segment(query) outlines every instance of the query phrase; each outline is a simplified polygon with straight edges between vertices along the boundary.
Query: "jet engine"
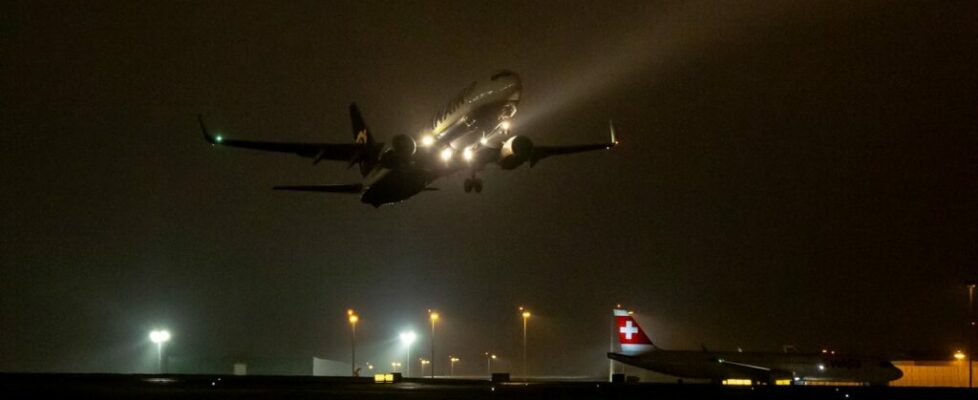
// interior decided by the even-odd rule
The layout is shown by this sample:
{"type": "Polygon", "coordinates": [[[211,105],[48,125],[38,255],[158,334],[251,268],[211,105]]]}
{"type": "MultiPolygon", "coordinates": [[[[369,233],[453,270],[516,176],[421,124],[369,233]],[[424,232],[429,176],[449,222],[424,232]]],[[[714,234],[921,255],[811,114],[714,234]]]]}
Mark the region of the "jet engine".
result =
{"type": "Polygon", "coordinates": [[[393,137],[391,143],[391,149],[384,153],[381,159],[381,163],[387,168],[394,168],[399,165],[410,163],[412,157],[416,151],[416,141],[408,135],[400,134],[393,137]]]}
{"type": "Polygon", "coordinates": [[[391,143],[393,151],[399,159],[404,160],[410,159],[416,151],[416,141],[408,135],[400,134],[394,136],[391,143]]]}
{"type": "Polygon", "coordinates": [[[533,152],[533,143],[529,138],[522,136],[514,136],[505,141],[500,149],[500,159],[499,163],[502,168],[508,170],[517,168],[525,162],[531,159],[533,152]]]}

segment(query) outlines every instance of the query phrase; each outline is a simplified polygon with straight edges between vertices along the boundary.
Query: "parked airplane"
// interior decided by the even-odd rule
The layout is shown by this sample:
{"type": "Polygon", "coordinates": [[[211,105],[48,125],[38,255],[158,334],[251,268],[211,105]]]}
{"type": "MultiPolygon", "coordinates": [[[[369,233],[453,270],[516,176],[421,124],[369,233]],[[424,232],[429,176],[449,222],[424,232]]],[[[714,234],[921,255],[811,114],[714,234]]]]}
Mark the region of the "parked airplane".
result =
{"type": "Polygon", "coordinates": [[[512,119],[517,110],[522,88],[520,77],[514,72],[503,70],[492,75],[488,81],[469,85],[447,104],[418,135],[418,140],[408,135],[401,134],[393,136],[390,145],[376,142],[355,103],[350,105],[354,143],[291,143],[237,140],[209,133],[201,116],[198,117],[205,140],[211,144],[277,152],[292,153],[313,159],[313,164],[325,160],[346,162],[349,166],[358,165],[363,179],[361,183],[290,186],[278,186],[273,189],[283,190],[362,194],[361,201],[374,206],[402,201],[426,190],[437,190],[429,185],[438,178],[463,170],[471,174],[463,184],[465,192],[482,192],[483,182],[477,175],[486,165],[495,164],[508,171],[526,163],[532,166],[543,159],[552,156],[612,148],[618,144],[613,125],[609,124],[611,139],[606,143],[562,146],[538,146],[525,136],[510,136],[512,119]]]}
{"type": "Polygon", "coordinates": [[[621,309],[614,309],[614,315],[619,333],[620,353],[608,352],[608,358],[627,364],[669,375],[686,378],[708,379],[716,383],[724,382],[782,384],[803,384],[810,381],[853,382],[875,385],[883,385],[902,376],[902,372],[888,361],[882,359],[862,358],[830,354],[769,353],[751,352],[713,352],[705,348],[701,351],[678,351],[664,350],[655,346],[630,313],[621,309]]]}

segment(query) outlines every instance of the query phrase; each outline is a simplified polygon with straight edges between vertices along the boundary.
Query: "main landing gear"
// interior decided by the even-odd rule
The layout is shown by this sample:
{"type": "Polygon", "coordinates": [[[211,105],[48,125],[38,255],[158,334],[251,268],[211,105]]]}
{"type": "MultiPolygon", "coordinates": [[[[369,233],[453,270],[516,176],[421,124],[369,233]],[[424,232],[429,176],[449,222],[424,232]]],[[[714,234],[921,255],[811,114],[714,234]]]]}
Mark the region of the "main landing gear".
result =
{"type": "Polygon", "coordinates": [[[473,190],[477,193],[481,193],[483,188],[483,184],[482,179],[473,177],[471,178],[467,178],[464,182],[464,190],[467,194],[473,190]]]}

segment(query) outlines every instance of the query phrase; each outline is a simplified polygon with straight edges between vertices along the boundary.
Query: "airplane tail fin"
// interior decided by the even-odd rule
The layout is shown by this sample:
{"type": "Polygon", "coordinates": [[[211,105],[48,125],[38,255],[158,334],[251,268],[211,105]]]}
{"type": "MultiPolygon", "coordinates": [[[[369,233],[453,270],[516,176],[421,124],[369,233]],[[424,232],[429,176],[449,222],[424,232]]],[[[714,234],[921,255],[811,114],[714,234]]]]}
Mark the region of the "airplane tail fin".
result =
{"type": "Polygon", "coordinates": [[[363,144],[372,145],[374,141],[370,131],[363,118],[356,104],[357,103],[351,103],[349,108],[353,134],[356,144],[363,144]]]}
{"type": "Polygon", "coordinates": [[[615,318],[621,350],[623,354],[632,355],[648,352],[656,349],[655,345],[651,341],[639,325],[630,312],[622,309],[614,309],[613,312],[615,318]]]}
{"type": "Polygon", "coordinates": [[[355,164],[359,164],[361,175],[366,176],[370,171],[376,161],[371,159],[371,151],[375,146],[375,142],[372,133],[366,124],[355,102],[351,103],[349,107],[350,115],[355,143],[359,146],[360,150],[354,156],[350,161],[349,166],[353,166],[355,164]]]}

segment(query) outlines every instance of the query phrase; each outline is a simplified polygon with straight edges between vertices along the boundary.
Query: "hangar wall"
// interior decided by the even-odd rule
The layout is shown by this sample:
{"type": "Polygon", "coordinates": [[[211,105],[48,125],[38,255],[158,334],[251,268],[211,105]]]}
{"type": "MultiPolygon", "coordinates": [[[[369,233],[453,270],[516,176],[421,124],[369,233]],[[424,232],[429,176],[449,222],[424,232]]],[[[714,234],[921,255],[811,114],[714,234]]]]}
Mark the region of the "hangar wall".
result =
{"type": "MultiPolygon", "coordinates": [[[[892,363],[904,373],[903,377],[890,383],[891,386],[944,387],[968,387],[968,365],[966,361],[895,361],[892,363]]],[[[978,362],[972,361],[972,368],[978,367],[978,362]]]]}

